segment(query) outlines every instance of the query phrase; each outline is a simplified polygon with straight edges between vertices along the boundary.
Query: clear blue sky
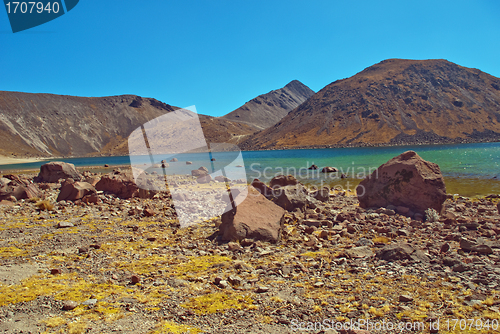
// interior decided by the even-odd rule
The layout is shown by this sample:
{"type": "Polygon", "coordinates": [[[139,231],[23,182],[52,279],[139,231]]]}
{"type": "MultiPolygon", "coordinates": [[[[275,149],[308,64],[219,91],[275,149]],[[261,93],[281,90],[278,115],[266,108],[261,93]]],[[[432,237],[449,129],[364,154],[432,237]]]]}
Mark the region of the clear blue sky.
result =
{"type": "Polygon", "coordinates": [[[500,78],[500,0],[412,1],[246,1],[82,0],[73,10],[55,20],[26,31],[12,34],[5,9],[0,8],[0,90],[87,96],[102,96],[132,94],[155,98],[178,107],[196,105],[199,113],[217,116],[225,114],[258,95],[281,87],[296,78],[316,91],[335,80],[351,76],[369,66],[387,58],[403,58],[418,59],[443,58],[467,67],[474,67],[500,78]]]}

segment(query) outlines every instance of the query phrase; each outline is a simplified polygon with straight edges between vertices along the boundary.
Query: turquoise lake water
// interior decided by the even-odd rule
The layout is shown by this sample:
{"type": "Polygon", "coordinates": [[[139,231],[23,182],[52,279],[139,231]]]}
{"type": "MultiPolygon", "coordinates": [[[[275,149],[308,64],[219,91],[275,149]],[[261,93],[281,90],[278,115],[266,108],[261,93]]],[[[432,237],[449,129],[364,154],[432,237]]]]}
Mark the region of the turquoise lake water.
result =
{"type": "MultiPolygon", "coordinates": [[[[424,159],[438,164],[445,178],[454,182],[461,182],[463,186],[475,187],[479,183],[492,186],[485,192],[500,192],[500,188],[497,184],[500,180],[500,143],[479,143],[473,144],[438,145],[390,147],[354,148],[312,149],[294,150],[256,151],[243,151],[242,155],[248,180],[255,178],[267,181],[278,174],[293,174],[303,181],[315,183],[322,180],[331,181],[325,174],[306,170],[312,163],[320,167],[327,166],[335,167],[352,179],[356,180],[365,176],[390,159],[408,150],[414,150],[424,159]]],[[[131,165],[128,155],[119,157],[103,157],[56,159],[75,164],[78,167],[88,166],[119,165],[131,165]]],[[[194,169],[207,164],[206,155],[199,153],[177,155],[179,163],[169,165],[170,173],[182,173],[189,169],[194,169]],[[182,162],[187,160],[193,161],[193,165],[187,166],[182,162]]],[[[0,166],[0,170],[4,171],[15,169],[38,169],[44,162],[0,166]]],[[[223,165],[224,153],[217,163],[223,165]]],[[[234,153],[227,153],[227,157],[234,157],[234,153]]],[[[148,162],[146,156],[143,161],[148,162]]]]}

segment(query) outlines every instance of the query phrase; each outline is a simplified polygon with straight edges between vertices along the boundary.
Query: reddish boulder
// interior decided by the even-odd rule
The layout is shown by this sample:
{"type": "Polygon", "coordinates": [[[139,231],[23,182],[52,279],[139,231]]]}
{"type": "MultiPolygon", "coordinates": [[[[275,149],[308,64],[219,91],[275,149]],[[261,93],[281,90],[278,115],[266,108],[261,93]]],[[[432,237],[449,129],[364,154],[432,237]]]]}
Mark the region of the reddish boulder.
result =
{"type": "Polygon", "coordinates": [[[51,183],[58,182],[59,179],[66,179],[71,178],[77,181],[81,181],[84,177],[78,172],[73,164],[62,162],[51,162],[45,164],[41,166],[40,172],[35,179],[36,182],[49,182],[51,183]]]}
{"type": "MultiPolygon", "coordinates": [[[[231,241],[242,240],[246,238],[257,240],[267,241],[275,243],[279,241],[284,224],[284,215],[286,211],[267,199],[252,186],[248,186],[248,194],[244,200],[237,206],[235,210],[230,210],[222,215],[222,222],[219,228],[219,233],[223,241],[231,241]]],[[[238,196],[234,201],[238,203],[238,196]]]]}
{"type": "Polygon", "coordinates": [[[199,177],[203,176],[208,175],[208,172],[204,170],[196,169],[198,170],[192,170],[191,172],[192,176],[199,177]]]}
{"type": "Polygon", "coordinates": [[[218,177],[217,175],[214,179],[215,181],[222,182],[231,182],[231,179],[228,178],[224,176],[220,175],[218,177]]]}
{"type": "Polygon", "coordinates": [[[270,182],[270,186],[271,188],[282,187],[286,186],[295,185],[299,183],[297,179],[294,176],[290,175],[281,175],[274,177],[270,182]]]}
{"type": "Polygon", "coordinates": [[[375,207],[386,207],[389,205],[406,207],[414,212],[423,213],[427,208],[432,208],[439,212],[443,210],[443,204],[447,197],[444,181],[438,165],[424,160],[413,151],[408,151],[384,163],[375,171],[361,182],[356,189],[357,194],[360,206],[364,208],[375,207]]]}
{"type": "Polygon", "coordinates": [[[330,189],[327,187],[323,187],[321,188],[316,190],[311,193],[310,195],[316,199],[322,202],[327,202],[329,199],[330,193],[330,189]]]}
{"type": "Polygon", "coordinates": [[[149,198],[153,196],[155,192],[150,190],[140,189],[136,183],[135,184],[134,178],[131,173],[125,173],[118,171],[104,175],[96,185],[95,188],[96,190],[114,194],[116,196],[123,199],[126,199],[134,197],[149,198]]]}
{"type": "Polygon", "coordinates": [[[63,200],[68,201],[75,201],[81,199],[89,195],[96,193],[96,189],[90,183],[84,182],[76,182],[71,179],[66,179],[61,185],[60,191],[57,200],[58,202],[63,200]]]}
{"type": "Polygon", "coordinates": [[[20,177],[16,175],[6,175],[0,179],[0,201],[5,200],[14,200],[29,199],[42,196],[40,190],[33,184],[29,180],[20,177]]]}
{"type": "Polygon", "coordinates": [[[269,187],[264,183],[258,179],[254,179],[251,184],[255,189],[256,189],[263,195],[267,198],[271,197],[272,195],[272,189],[269,187]]]}
{"type": "Polygon", "coordinates": [[[197,178],[197,182],[201,184],[208,183],[212,181],[212,179],[211,175],[207,174],[202,176],[201,176],[197,178]]]}

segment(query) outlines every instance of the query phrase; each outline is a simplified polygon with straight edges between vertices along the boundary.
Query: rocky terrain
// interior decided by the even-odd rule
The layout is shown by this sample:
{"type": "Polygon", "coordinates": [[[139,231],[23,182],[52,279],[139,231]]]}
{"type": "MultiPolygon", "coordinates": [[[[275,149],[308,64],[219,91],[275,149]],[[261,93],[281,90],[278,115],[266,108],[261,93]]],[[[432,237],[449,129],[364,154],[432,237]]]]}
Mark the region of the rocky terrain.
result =
{"type": "MultiPolygon", "coordinates": [[[[80,173],[68,164],[52,164],[37,175],[6,175],[1,179],[0,232],[0,332],[7,333],[295,333],[299,328],[315,333],[395,333],[394,329],[380,328],[382,322],[404,327],[402,333],[438,332],[428,327],[439,321],[442,333],[447,323],[451,333],[464,333],[456,323],[462,319],[474,319],[483,333],[497,333],[500,319],[500,213],[499,194],[483,198],[445,197],[440,205],[421,214],[401,205],[389,204],[383,207],[361,207],[356,194],[349,190],[307,189],[292,176],[278,176],[267,185],[256,179],[249,188],[249,195],[236,210],[202,223],[180,229],[170,194],[166,192],[142,192],[129,179],[124,169],[104,175],[88,171],[80,173]],[[326,326],[363,319],[379,326],[365,331],[331,330],[326,326]],[[418,323],[424,323],[425,330],[416,330],[418,323]]],[[[392,178],[389,198],[393,201],[414,186],[432,190],[432,178],[418,175],[432,172],[439,179],[439,171],[425,165],[410,176],[400,172],[392,178]]],[[[194,176],[179,176],[179,182],[191,182],[197,194],[211,195],[194,176]]],[[[404,170],[404,162],[387,168],[404,170]]],[[[415,202],[433,194],[422,192],[415,202]]],[[[417,158],[410,154],[397,161],[417,158]]]]}
{"type": "Polygon", "coordinates": [[[297,80],[293,80],[284,87],[259,96],[249,101],[239,108],[221,117],[224,119],[235,121],[251,125],[261,130],[272,126],[278,122],[292,110],[297,107],[315,93],[312,90],[297,80]]]}
{"type": "Polygon", "coordinates": [[[336,147],[386,145],[397,145],[494,141],[500,140],[500,79],[476,69],[463,67],[445,60],[417,60],[389,59],[374,65],[349,78],[335,81],[325,87],[287,115],[277,124],[250,137],[240,145],[244,149],[269,149],[315,147],[336,147]]]}

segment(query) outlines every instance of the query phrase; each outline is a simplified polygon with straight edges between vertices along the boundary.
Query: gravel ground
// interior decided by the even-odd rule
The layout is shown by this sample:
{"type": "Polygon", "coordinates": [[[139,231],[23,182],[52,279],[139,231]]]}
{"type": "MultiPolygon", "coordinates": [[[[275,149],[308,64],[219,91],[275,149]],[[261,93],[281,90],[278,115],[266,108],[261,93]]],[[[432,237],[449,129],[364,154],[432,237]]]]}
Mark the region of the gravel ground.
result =
{"type": "Polygon", "coordinates": [[[53,210],[40,210],[36,202],[26,200],[0,205],[0,333],[336,333],[328,325],[361,319],[372,323],[371,333],[430,332],[429,323],[440,324],[440,332],[473,333],[481,326],[481,333],[497,333],[500,326],[500,219],[496,205],[498,198],[455,198],[447,200],[445,213],[431,221],[415,221],[388,209],[366,210],[360,208],[356,197],[345,192],[332,194],[329,201],[313,207],[288,213],[281,242],[276,245],[247,239],[239,243],[220,243],[216,237],[220,218],[180,229],[169,195],[161,192],[152,199],[120,199],[100,193],[100,204],[54,203],[59,184],[49,184],[42,196],[54,205],[53,210]],[[453,319],[475,319],[470,330],[460,330],[460,323],[453,319]],[[391,329],[388,324],[407,325],[402,331],[391,329]],[[425,323],[424,331],[412,328],[420,322],[425,323]],[[400,250],[392,253],[382,252],[390,246],[400,250]]]}

